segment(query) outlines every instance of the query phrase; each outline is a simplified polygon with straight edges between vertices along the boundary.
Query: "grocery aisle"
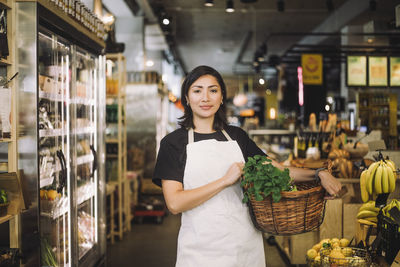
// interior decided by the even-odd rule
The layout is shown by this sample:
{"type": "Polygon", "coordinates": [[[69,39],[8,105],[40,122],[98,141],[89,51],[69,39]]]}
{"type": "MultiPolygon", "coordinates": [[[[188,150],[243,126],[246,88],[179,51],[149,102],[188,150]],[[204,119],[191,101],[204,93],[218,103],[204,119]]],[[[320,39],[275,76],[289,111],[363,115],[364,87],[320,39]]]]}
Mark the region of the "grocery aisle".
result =
{"type": "MultiPolygon", "coordinates": [[[[176,239],[180,223],[180,216],[168,215],[164,220],[162,224],[157,224],[151,221],[145,222],[142,224],[133,224],[131,232],[127,233],[122,241],[117,241],[112,245],[108,242],[107,249],[107,267],[114,267],[174,267],[176,255],[176,239]]],[[[265,247],[268,267],[280,267],[291,266],[285,263],[276,247],[265,244],[265,247]]]]}

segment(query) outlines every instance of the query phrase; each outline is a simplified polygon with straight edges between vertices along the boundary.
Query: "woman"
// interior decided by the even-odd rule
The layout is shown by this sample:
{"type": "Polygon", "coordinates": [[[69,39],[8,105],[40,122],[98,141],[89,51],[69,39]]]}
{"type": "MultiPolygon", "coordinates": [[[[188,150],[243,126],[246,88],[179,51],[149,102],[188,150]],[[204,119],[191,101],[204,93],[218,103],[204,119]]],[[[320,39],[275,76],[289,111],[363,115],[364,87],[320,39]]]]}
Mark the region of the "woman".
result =
{"type": "MultiPolygon", "coordinates": [[[[265,261],[262,234],[254,228],[246,205],[242,203],[242,192],[238,181],[243,172],[245,158],[259,154],[265,155],[255,144],[242,129],[227,125],[225,111],[226,88],[221,75],[211,67],[205,66],[199,66],[188,74],[182,85],[181,92],[184,114],[180,122],[181,128],[165,136],[161,142],[153,178],[154,183],[162,186],[164,196],[167,206],[171,213],[176,214],[182,213],[182,220],[178,238],[177,267],[235,267],[265,267],[265,261]]],[[[337,194],[341,187],[340,183],[326,171],[320,171],[318,175],[322,184],[331,195],[337,194]]],[[[298,181],[302,181],[314,179],[315,171],[289,168],[291,176],[298,181]]],[[[274,165],[281,169],[284,167],[273,161],[274,165]]]]}

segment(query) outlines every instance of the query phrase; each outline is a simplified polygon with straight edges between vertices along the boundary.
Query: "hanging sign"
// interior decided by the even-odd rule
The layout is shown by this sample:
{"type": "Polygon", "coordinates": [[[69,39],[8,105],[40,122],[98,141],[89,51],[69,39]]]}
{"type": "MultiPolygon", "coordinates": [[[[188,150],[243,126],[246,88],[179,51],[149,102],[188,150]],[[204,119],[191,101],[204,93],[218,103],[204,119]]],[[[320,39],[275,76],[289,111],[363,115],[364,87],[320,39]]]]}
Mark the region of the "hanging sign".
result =
{"type": "Polygon", "coordinates": [[[303,79],[303,84],[314,85],[322,85],[322,55],[320,54],[302,54],[301,60],[303,79]]]}
{"type": "Polygon", "coordinates": [[[369,86],[388,86],[387,57],[375,57],[371,56],[368,58],[369,68],[369,86]]]}
{"type": "Polygon", "coordinates": [[[400,86],[400,57],[390,57],[390,86],[400,86]]]}
{"type": "Polygon", "coordinates": [[[347,85],[350,86],[366,86],[367,69],[366,60],[366,56],[348,56],[347,59],[347,85]]]}

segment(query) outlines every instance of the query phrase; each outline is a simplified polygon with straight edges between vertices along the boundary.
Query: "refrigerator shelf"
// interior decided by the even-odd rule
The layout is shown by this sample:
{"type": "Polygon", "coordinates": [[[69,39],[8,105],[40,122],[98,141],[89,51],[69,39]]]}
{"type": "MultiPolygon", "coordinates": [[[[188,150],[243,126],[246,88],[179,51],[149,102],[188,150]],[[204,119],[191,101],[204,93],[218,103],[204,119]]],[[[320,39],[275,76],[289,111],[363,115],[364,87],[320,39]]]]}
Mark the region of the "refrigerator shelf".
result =
{"type": "Polygon", "coordinates": [[[52,177],[41,178],[40,181],[40,188],[42,188],[46,186],[48,186],[52,184],[54,180],[54,176],[50,176],[52,177]]]}
{"type": "Polygon", "coordinates": [[[76,99],[71,99],[71,104],[89,105],[94,105],[95,103],[96,102],[92,99],[82,98],[74,98],[76,99]]]}
{"type": "Polygon", "coordinates": [[[39,91],[39,98],[46,99],[53,101],[57,101],[60,102],[65,100],[63,95],[59,94],[45,92],[43,91],[39,91]]]}
{"type": "Polygon", "coordinates": [[[92,154],[88,154],[88,155],[81,156],[76,158],[76,165],[80,165],[92,162],[94,159],[92,154]]]}
{"type": "Polygon", "coordinates": [[[43,129],[39,130],[39,136],[40,138],[45,137],[53,137],[62,136],[66,135],[66,131],[63,129],[43,129]]]}
{"type": "Polygon", "coordinates": [[[82,186],[78,187],[77,194],[78,198],[77,196],[78,205],[79,205],[86,201],[90,199],[95,195],[94,193],[96,188],[95,187],[94,183],[90,182],[82,186]]]}
{"type": "Polygon", "coordinates": [[[84,128],[79,128],[76,130],[76,134],[79,135],[86,134],[90,134],[95,133],[96,129],[93,127],[82,127],[84,128]]]}

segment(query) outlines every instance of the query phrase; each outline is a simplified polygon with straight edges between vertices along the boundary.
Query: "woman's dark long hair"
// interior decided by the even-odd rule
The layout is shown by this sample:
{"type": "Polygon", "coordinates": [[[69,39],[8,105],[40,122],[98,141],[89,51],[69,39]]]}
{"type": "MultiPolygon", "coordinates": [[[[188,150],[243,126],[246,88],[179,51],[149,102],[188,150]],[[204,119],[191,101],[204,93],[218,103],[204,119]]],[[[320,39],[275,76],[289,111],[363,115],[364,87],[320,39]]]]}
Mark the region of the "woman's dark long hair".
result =
{"type": "Polygon", "coordinates": [[[182,84],[181,89],[181,102],[184,108],[184,115],[179,118],[179,125],[184,128],[188,129],[191,128],[195,129],[195,126],[193,122],[193,115],[192,111],[190,107],[187,103],[187,98],[190,87],[194,82],[202,76],[206,75],[210,75],[214,77],[217,81],[221,89],[223,102],[220,106],[214,117],[213,126],[213,130],[221,130],[227,125],[226,112],[226,108],[225,104],[226,100],[226,87],[221,75],[214,68],[207,66],[203,65],[195,68],[188,74],[182,84]]]}

